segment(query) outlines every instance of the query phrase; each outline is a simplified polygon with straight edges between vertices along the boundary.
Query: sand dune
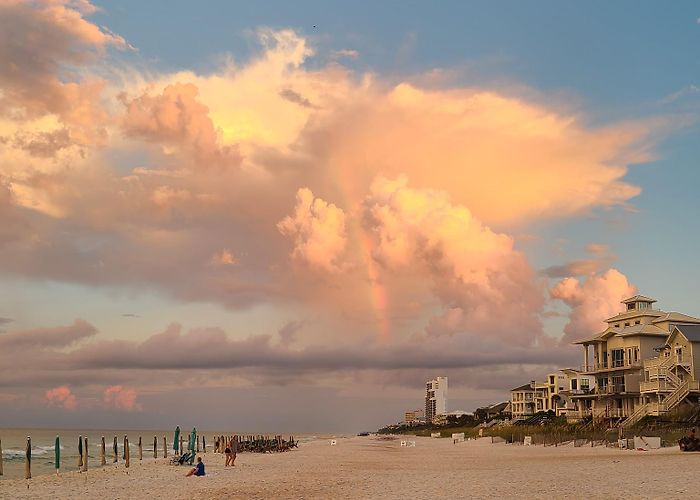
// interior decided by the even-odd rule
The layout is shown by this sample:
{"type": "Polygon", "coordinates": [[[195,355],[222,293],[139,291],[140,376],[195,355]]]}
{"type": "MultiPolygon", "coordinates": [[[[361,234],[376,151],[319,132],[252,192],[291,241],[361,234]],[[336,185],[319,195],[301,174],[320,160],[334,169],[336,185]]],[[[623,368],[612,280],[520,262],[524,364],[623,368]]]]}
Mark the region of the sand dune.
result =
{"type": "Polygon", "coordinates": [[[401,447],[399,440],[388,441],[369,436],[338,440],[337,447],[325,440],[313,441],[292,452],[266,455],[240,454],[235,468],[223,469],[223,456],[210,453],[203,455],[209,476],[202,478],[185,478],[185,468],[167,465],[163,459],[140,464],[135,460],[127,475],[123,466],[91,471],[87,474],[69,473],[61,477],[45,476],[31,479],[28,489],[26,480],[0,480],[0,498],[74,498],[147,499],[312,498],[324,499],[463,498],[685,498],[698,496],[700,454],[685,454],[673,448],[642,452],[590,447],[526,447],[501,444],[491,445],[489,439],[454,444],[448,439],[410,438],[416,441],[416,447],[401,447]]]}

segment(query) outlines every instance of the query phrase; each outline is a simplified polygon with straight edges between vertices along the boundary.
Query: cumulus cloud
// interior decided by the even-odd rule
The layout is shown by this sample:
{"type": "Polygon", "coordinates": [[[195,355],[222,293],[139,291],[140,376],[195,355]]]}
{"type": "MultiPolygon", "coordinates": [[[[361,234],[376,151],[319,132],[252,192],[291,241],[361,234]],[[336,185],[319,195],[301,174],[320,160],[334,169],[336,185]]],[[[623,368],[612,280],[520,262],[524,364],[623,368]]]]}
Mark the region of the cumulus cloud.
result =
{"type": "Polygon", "coordinates": [[[294,242],[292,257],[308,264],[312,267],[331,272],[339,271],[342,267],[341,260],[347,241],[344,211],[335,205],[313,195],[312,191],[306,188],[302,188],[297,191],[294,215],[285,217],[277,225],[280,232],[292,238],[294,242]]]}
{"type": "Polygon", "coordinates": [[[441,300],[445,309],[442,315],[431,322],[428,331],[435,335],[468,332],[487,331],[494,335],[507,335],[520,342],[529,343],[542,331],[537,315],[543,305],[541,288],[524,255],[514,249],[514,241],[510,236],[494,232],[474,217],[466,207],[453,204],[444,192],[409,188],[405,177],[392,180],[380,177],[372,184],[371,193],[365,202],[368,227],[377,240],[373,255],[380,263],[390,268],[410,268],[411,272],[426,270],[433,279],[436,294],[441,300]]]}
{"type": "Polygon", "coordinates": [[[127,411],[134,411],[141,410],[142,408],[141,404],[137,402],[137,391],[131,388],[126,388],[120,385],[114,385],[105,389],[103,393],[103,401],[106,406],[127,411]]]}
{"type": "Polygon", "coordinates": [[[55,406],[70,410],[76,409],[77,405],[76,398],[67,386],[60,386],[46,391],[45,395],[46,401],[49,406],[55,406]]]}
{"type": "Polygon", "coordinates": [[[233,146],[220,144],[219,132],[215,128],[209,116],[209,108],[197,101],[198,89],[193,83],[175,83],[166,87],[161,94],[154,96],[145,94],[133,99],[122,94],[121,99],[126,107],[126,111],[122,125],[126,134],[133,137],[140,137],[168,148],[183,148],[197,163],[205,165],[236,165],[240,159],[237,149],[233,146]]]}
{"type": "Polygon", "coordinates": [[[630,284],[626,276],[616,269],[610,269],[603,273],[589,277],[582,281],[572,277],[564,279],[551,288],[549,292],[551,298],[561,300],[571,308],[568,322],[564,329],[565,334],[564,341],[572,341],[591,337],[601,332],[605,327],[604,320],[615,315],[621,311],[620,301],[637,293],[636,287],[630,284]]]}
{"type": "Polygon", "coordinates": [[[65,0],[40,0],[32,2],[5,0],[0,5],[0,112],[6,115],[22,115],[30,119],[49,114],[56,115],[68,128],[72,140],[85,144],[104,139],[105,112],[99,106],[98,99],[105,83],[97,78],[73,81],[61,77],[60,71],[65,65],[80,66],[88,63],[110,46],[125,48],[126,44],[123,38],[103,30],[84,18],[96,9],[89,1],[76,2],[65,0]]]}

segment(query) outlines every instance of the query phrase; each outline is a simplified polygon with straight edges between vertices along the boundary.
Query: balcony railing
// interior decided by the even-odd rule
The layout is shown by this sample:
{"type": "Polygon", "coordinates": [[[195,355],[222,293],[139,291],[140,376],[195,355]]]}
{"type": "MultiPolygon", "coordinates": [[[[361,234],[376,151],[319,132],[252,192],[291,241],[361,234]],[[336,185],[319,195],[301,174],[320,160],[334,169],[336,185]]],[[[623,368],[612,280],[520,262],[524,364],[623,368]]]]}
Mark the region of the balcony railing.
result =
{"type": "Polygon", "coordinates": [[[661,379],[654,381],[646,381],[640,382],[640,392],[671,392],[677,387],[665,380],[661,379]]]}
{"type": "Polygon", "coordinates": [[[582,365],[578,367],[580,372],[584,373],[588,373],[600,371],[605,370],[635,368],[642,368],[643,365],[641,360],[633,362],[629,362],[617,361],[609,363],[594,363],[587,365],[589,366],[582,365]]]}
{"type": "Polygon", "coordinates": [[[599,387],[596,389],[596,393],[601,394],[608,394],[625,393],[625,384],[609,384],[603,387],[599,387]]]}

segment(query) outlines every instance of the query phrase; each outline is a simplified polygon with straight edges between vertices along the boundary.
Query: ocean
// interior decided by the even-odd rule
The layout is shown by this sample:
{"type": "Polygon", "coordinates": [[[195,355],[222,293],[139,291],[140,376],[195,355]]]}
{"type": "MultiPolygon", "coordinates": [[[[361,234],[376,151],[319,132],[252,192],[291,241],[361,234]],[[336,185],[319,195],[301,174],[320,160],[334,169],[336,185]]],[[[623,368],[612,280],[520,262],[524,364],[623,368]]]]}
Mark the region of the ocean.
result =
{"type": "MultiPolygon", "coordinates": [[[[173,446],[174,430],[90,430],[82,431],[71,429],[0,429],[4,474],[0,479],[23,478],[27,435],[32,437],[32,476],[47,474],[55,474],[55,453],[54,446],[56,435],[60,440],[60,471],[78,471],[78,436],[88,437],[88,461],[89,469],[101,469],[100,460],[101,436],[105,437],[106,447],[106,467],[114,466],[113,459],[113,438],[117,436],[118,450],[118,464],[123,465],[123,446],[124,436],[128,436],[130,452],[130,462],[138,462],[138,439],[142,437],[143,451],[143,460],[153,460],[153,441],[155,436],[158,441],[158,457],[163,458],[163,436],[167,438],[168,456],[173,456],[173,446]]],[[[215,436],[234,434],[230,432],[205,431],[197,434],[206,436],[207,452],[212,452],[215,436]]],[[[293,435],[300,442],[316,439],[315,435],[293,435]]],[[[190,429],[185,429],[183,435],[185,448],[190,429]]],[[[241,433],[241,435],[266,433],[241,433]]],[[[290,435],[282,433],[286,440],[290,435]]],[[[267,435],[281,434],[274,432],[267,435]]]]}

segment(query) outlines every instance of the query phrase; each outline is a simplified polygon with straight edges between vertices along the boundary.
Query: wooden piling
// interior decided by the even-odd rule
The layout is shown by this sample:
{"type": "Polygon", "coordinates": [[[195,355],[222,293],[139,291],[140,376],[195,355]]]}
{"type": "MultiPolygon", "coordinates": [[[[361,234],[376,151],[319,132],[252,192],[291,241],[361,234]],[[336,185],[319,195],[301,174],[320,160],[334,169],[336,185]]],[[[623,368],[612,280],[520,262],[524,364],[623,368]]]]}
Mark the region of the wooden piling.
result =
{"type": "MultiPolygon", "coordinates": [[[[207,454],[206,453],[206,442],[205,437],[206,436],[202,435],[202,445],[203,453],[207,454]]],[[[1,469],[1,464],[0,466],[0,471],[1,469]]]]}
{"type": "Polygon", "coordinates": [[[1,477],[4,473],[3,470],[3,466],[2,449],[2,442],[0,438],[0,475],[1,477]]]}
{"type": "Polygon", "coordinates": [[[196,452],[199,453],[200,451],[200,437],[201,436],[197,435],[196,440],[196,452]]]}
{"type": "Polygon", "coordinates": [[[179,454],[182,455],[183,453],[183,437],[181,432],[179,439],[179,454]]]}
{"type": "Polygon", "coordinates": [[[157,451],[157,438],[158,437],[154,436],[153,445],[153,456],[155,460],[158,456],[157,451]]]}
{"type": "Polygon", "coordinates": [[[31,479],[31,437],[27,436],[27,441],[25,455],[25,479],[31,479]]]}
{"type": "Polygon", "coordinates": [[[163,457],[166,458],[167,458],[168,454],[167,445],[167,441],[166,436],[163,436],[163,448],[164,452],[163,457]]]}
{"type": "Polygon", "coordinates": [[[118,449],[117,436],[115,435],[113,439],[113,463],[118,463],[118,449]]]}
{"type": "Polygon", "coordinates": [[[142,461],[143,459],[142,436],[139,436],[138,447],[139,457],[139,461],[142,461]]]}
{"type": "Polygon", "coordinates": [[[77,459],[78,469],[79,471],[82,470],[83,460],[83,452],[82,448],[83,444],[83,439],[82,435],[79,436],[78,445],[79,451],[77,459]]]}
{"type": "Polygon", "coordinates": [[[82,472],[87,472],[88,470],[88,439],[86,436],[84,439],[83,455],[84,455],[82,459],[82,472]]]}
{"type": "Polygon", "coordinates": [[[105,466],[106,464],[106,448],[105,437],[101,435],[101,439],[100,456],[101,466],[105,466]]]}
{"type": "Polygon", "coordinates": [[[124,438],[124,444],[125,464],[125,468],[129,469],[130,463],[130,453],[128,437],[126,435],[124,438]]]}

